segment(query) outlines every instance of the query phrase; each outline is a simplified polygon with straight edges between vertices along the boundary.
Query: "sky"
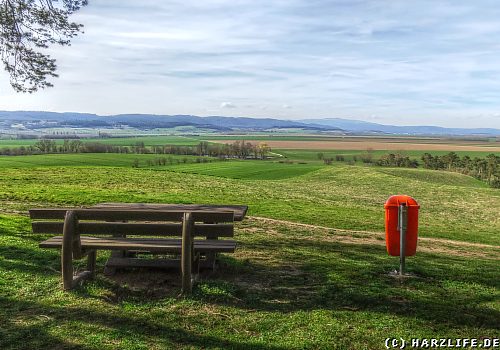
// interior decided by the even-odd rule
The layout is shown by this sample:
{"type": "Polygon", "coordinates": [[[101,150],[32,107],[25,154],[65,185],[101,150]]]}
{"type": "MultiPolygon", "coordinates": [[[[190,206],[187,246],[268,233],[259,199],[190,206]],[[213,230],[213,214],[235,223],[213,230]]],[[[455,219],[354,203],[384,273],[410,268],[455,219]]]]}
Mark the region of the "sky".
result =
{"type": "Polygon", "coordinates": [[[7,74],[0,70],[0,110],[35,110],[84,112],[101,114],[136,113],[212,115],[262,117],[285,119],[344,118],[399,125],[435,125],[451,127],[500,127],[500,7],[496,1],[388,0],[363,1],[353,0],[202,0],[90,0],[88,6],[73,16],[73,20],[85,25],[85,33],[74,39],[71,46],[50,48],[50,54],[57,59],[59,78],[53,80],[55,87],[32,94],[17,94],[10,87],[7,74]]]}

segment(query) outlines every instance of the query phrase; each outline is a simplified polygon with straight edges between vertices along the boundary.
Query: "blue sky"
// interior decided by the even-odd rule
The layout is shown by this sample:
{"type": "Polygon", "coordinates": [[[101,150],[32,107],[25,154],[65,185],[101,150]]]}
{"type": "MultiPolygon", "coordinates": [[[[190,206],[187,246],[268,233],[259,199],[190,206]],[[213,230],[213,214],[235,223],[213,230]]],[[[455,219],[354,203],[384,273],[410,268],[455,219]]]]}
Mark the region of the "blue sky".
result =
{"type": "Polygon", "coordinates": [[[437,125],[459,127],[500,127],[500,7],[496,1],[404,1],[400,0],[355,1],[286,0],[282,1],[238,0],[131,1],[91,0],[89,5],[73,18],[85,26],[85,33],[74,40],[71,47],[50,49],[58,63],[60,78],[54,80],[55,87],[32,95],[16,94],[11,90],[5,72],[0,72],[0,109],[17,110],[21,109],[88,112],[102,114],[135,113],[221,115],[297,119],[337,117],[403,125],[437,125]]]}

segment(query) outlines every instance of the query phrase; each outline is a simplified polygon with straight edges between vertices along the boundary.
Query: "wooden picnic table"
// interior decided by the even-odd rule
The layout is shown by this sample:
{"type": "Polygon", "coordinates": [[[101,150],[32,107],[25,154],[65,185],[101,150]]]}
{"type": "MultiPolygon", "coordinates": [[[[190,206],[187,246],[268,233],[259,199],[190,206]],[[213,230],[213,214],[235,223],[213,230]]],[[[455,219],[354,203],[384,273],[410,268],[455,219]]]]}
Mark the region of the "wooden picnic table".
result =
{"type": "MultiPolygon", "coordinates": [[[[201,211],[234,211],[234,221],[242,221],[244,218],[248,209],[248,206],[240,205],[223,205],[191,204],[168,204],[146,203],[124,203],[107,202],[94,205],[92,208],[101,209],[125,209],[132,210],[136,209],[157,210],[201,211]]],[[[129,265],[127,258],[133,258],[133,256],[125,251],[113,251],[110,258],[106,264],[104,272],[105,274],[110,275],[114,274],[117,267],[116,262],[119,261],[125,266],[129,265]]],[[[203,265],[215,271],[217,261],[217,253],[213,252],[208,252],[203,265]]],[[[216,240],[218,239],[217,235],[207,235],[207,240],[216,240]]],[[[157,263],[151,260],[148,266],[155,267],[157,263]]],[[[122,233],[120,236],[125,237],[122,233]]]]}
{"type": "Polygon", "coordinates": [[[50,238],[38,244],[42,248],[61,248],[64,289],[71,289],[84,280],[90,278],[95,274],[96,254],[97,250],[112,250],[111,256],[106,264],[104,273],[113,274],[117,268],[128,267],[149,267],[164,268],[181,265],[182,270],[183,292],[190,292],[192,283],[191,276],[194,267],[195,273],[202,267],[215,269],[217,253],[233,253],[236,247],[236,241],[224,238],[233,237],[234,233],[233,221],[242,221],[246,214],[248,207],[243,205],[211,205],[136,203],[101,203],[87,208],[38,208],[30,209],[33,233],[43,234],[58,233],[63,235],[50,238]],[[73,259],[80,259],[87,256],[87,269],[74,277],[73,259]],[[159,258],[147,259],[139,256],[143,254],[176,255],[174,259],[159,258]],[[182,239],[162,238],[165,236],[178,236],[182,234],[182,239]],[[110,234],[114,237],[93,237],[110,234]],[[89,234],[94,236],[83,236],[79,234],[89,234]],[[202,239],[194,239],[194,237],[205,237],[202,239]],[[130,239],[127,235],[136,236],[130,239]],[[161,238],[151,238],[156,235],[161,238]]]}

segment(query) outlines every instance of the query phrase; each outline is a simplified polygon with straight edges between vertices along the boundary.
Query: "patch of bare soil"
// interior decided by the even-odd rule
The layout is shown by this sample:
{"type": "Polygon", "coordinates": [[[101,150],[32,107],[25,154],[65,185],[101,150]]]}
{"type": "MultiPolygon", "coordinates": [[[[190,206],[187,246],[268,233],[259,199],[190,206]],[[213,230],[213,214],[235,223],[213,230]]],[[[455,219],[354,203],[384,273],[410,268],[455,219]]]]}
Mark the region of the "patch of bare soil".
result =
{"type": "MultiPolygon", "coordinates": [[[[118,303],[123,299],[136,295],[142,298],[146,295],[149,300],[163,299],[167,297],[177,297],[181,288],[181,276],[180,269],[175,268],[167,269],[143,268],[135,269],[118,269],[113,275],[108,275],[98,274],[98,278],[102,278],[105,282],[113,285],[108,294],[102,296],[107,302],[118,303]]],[[[196,280],[203,280],[213,278],[213,276],[217,276],[218,272],[214,272],[210,270],[203,270],[196,276],[196,280]]]]}

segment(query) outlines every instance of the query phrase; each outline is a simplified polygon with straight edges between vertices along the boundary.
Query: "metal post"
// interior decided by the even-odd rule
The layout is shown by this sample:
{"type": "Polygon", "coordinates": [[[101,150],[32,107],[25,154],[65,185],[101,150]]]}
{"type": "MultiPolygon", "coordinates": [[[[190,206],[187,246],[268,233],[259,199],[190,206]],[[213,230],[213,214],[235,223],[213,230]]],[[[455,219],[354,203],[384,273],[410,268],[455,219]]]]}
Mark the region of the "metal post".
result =
{"type": "Polygon", "coordinates": [[[401,203],[399,207],[398,216],[398,229],[400,233],[400,269],[399,273],[401,277],[404,276],[405,264],[406,239],[407,221],[407,217],[408,209],[405,203],[401,203]]]}

